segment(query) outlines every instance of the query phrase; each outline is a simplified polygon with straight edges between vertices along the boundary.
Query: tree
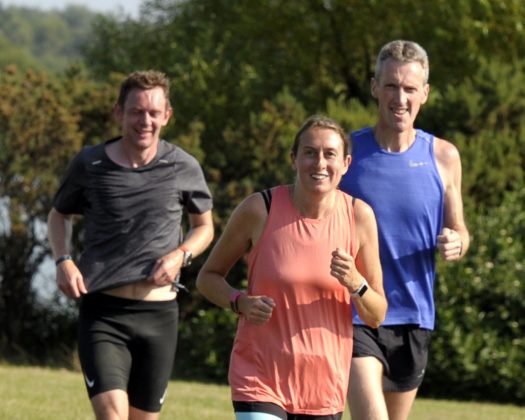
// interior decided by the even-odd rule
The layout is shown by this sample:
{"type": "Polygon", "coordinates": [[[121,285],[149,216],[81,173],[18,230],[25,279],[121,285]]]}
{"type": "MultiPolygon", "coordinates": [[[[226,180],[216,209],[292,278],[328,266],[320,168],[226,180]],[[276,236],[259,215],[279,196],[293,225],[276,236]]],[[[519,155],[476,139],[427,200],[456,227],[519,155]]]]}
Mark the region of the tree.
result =
{"type": "MultiPolygon", "coordinates": [[[[83,103],[78,97],[95,99],[96,95],[87,95],[87,86],[81,87],[80,79],[58,81],[40,73],[30,72],[22,73],[12,67],[0,74],[0,85],[2,93],[0,100],[0,198],[1,219],[0,242],[0,348],[4,354],[20,354],[38,356],[33,351],[35,343],[47,342],[46,351],[59,346],[59,340],[55,340],[62,330],[58,325],[48,325],[46,329],[34,329],[38,315],[52,319],[53,309],[45,313],[39,303],[31,283],[41,264],[49,254],[45,225],[47,214],[51,208],[51,201],[62,173],[68,161],[84,142],[84,136],[78,127],[85,127],[82,110],[83,103]]],[[[98,95],[105,90],[100,88],[90,90],[98,95]]],[[[107,105],[99,102],[100,109],[107,109],[107,105]]],[[[98,124],[102,126],[103,118],[98,118],[98,124]]],[[[40,357],[45,357],[46,352],[41,352],[40,357]]]]}
{"type": "Polygon", "coordinates": [[[55,175],[73,149],[81,144],[82,136],[77,130],[76,117],[68,111],[71,104],[70,99],[58,85],[42,75],[30,72],[21,75],[14,68],[0,75],[0,85],[3,93],[0,99],[0,148],[2,152],[0,159],[0,196],[2,200],[4,226],[0,238],[0,312],[2,316],[0,323],[3,341],[9,348],[21,342],[34,306],[34,293],[31,287],[31,278],[48,252],[42,224],[51,204],[52,190],[57,185],[55,175]]]}
{"type": "Polygon", "coordinates": [[[34,69],[58,72],[66,70],[70,64],[81,61],[82,57],[81,53],[90,40],[91,28],[91,23],[96,15],[84,7],[78,6],[69,6],[62,11],[47,12],[23,7],[5,7],[0,6],[0,45],[2,45],[2,56],[0,60],[0,67],[13,63],[23,70],[34,69]]]}
{"type": "Polygon", "coordinates": [[[442,92],[431,92],[430,102],[424,109],[418,122],[430,132],[454,142],[461,152],[463,167],[463,186],[468,206],[476,209],[491,207],[500,203],[505,192],[518,189],[525,183],[525,125],[523,117],[525,113],[525,61],[517,60],[510,63],[482,59],[477,70],[468,76],[460,84],[447,86],[442,92]]]}
{"type": "Polygon", "coordinates": [[[0,34],[0,49],[2,52],[0,59],[0,69],[3,69],[8,66],[16,66],[16,68],[41,70],[44,66],[34,57],[29,49],[13,45],[4,35],[0,34]]]}

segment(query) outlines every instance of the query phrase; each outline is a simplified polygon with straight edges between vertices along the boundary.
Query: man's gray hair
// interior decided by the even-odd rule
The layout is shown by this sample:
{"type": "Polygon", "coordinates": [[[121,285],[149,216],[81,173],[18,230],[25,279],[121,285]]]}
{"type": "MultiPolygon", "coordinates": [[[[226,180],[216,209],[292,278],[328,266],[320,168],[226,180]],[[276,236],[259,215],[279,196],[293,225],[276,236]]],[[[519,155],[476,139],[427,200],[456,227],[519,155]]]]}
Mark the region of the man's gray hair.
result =
{"type": "Polygon", "coordinates": [[[428,84],[429,74],[429,62],[427,52],[418,44],[416,42],[404,40],[394,40],[383,46],[380,51],[377,58],[375,70],[375,79],[379,81],[384,63],[390,58],[403,63],[418,62],[422,65],[424,72],[424,84],[428,84]]]}

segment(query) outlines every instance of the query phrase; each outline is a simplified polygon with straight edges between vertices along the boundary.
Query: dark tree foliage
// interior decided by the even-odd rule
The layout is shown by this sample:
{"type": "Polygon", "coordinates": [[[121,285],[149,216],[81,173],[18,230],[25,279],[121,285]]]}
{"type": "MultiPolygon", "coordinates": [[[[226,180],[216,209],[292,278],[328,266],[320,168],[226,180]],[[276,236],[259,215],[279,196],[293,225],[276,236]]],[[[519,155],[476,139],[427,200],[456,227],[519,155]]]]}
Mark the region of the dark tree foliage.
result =
{"type": "MultiPolygon", "coordinates": [[[[108,103],[103,103],[105,88],[76,78],[65,78],[60,81],[36,72],[20,72],[12,67],[0,74],[0,151],[0,278],[0,353],[5,357],[12,355],[30,355],[29,359],[36,358],[44,361],[49,353],[42,351],[36,352],[35,343],[48,343],[47,350],[61,346],[59,338],[63,328],[69,329],[67,325],[51,322],[47,328],[37,328],[37,324],[41,325],[41,317],[59,320],[65,318],[52,307],[47,314],[38,299],[32,283],[49,253],[45,227],[45,223],[60,176],[69,160],[85,141],[85,133],[90,133],[89,126],[96,122],[101,133],[110,126],[101,113],[93,112],[92,105],[105,110],[109,109],[108,103]]],[[[67,341],[68,335],[62,337],[67,341]]]]}
{"type": "Polygon", "coordinates": [[[48,254],[43,221],[50,207],[52,192],[57,184],[55,178],[58,169],[62,167],[68,155],[81,144],[81,134],[77,131],[76,117],[68,111],[72,101],[60,85],[40,74],[32,73],[20,74],[13,67],[0,75],[1,96],[0,101],[0,189],[2,216],[2,229],[0,233],[0,328],[2,334],[0,343],[15,350],[27,333],[34,331],[30,323],[35,297],[31,285],[32,276],[48,254]]]}
{"type": "Polygon", "coordinates": [[[500,203],[505,192],[519,188],[525,182],[525,122],[523,118],[525,111],[525,61],[515,60],[510,63],[485,59],[481,59],[478,70],[473,74],[469,75],[458,85],[450,86],[434,95],[419,120],[423,126],[432,132],[455,143],[462,153],[464,195],[468,205],[480,209],[494,206],[500,203]]]}
{"type": "Polygon", "coordinates": [[[431,349],[428,372],[422,391],[423,395],[496,401],[523,404],[525,400],[525,387],[522,370],[525,363],[525,326],[523,322],[525,285],[525,243],[525,213],[523,207],[525,200],[525,188],[505,193],[501,202],[486,213],[470,213],[470,227],[473,240],[469,258],[457,264],[440,263],[436,294],[438,310],[437,326],[431,349]]]}

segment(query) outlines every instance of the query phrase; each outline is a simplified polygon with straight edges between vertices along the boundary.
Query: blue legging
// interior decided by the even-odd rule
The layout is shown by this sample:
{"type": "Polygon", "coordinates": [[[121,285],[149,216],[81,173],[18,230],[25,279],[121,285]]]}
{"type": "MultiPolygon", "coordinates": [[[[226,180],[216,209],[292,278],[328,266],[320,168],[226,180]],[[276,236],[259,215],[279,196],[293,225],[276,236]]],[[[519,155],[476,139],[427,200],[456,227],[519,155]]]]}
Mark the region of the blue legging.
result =
{"type": "Polygon", "coordinates": [[[307,415],[287,413],[283,408],[273,403],[253,401],[251,402],[233,401],[236,420],[290,420],[294,419],[331,420],[342,420],[342,413],[338,413],[331,415],[307,415]]]}
{"type": "Polygon", "coordinates": [[[235,412],[236,420],[283,420],[282,418],[275,415],[261,412],[235,412]]]}

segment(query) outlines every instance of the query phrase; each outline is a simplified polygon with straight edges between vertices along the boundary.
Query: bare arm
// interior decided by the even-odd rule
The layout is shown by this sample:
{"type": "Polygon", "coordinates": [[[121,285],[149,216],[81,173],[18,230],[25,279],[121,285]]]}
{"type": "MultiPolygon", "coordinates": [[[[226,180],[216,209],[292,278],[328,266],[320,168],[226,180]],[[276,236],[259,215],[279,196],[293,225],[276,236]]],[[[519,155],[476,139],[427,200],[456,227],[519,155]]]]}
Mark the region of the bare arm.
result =
{"type": "MultiPolygon", "coordinates": [[[[226,276],[234,265],[257,241],[261,233],[267,216],[262,197],[258,194],[254,194],[245,199],[233,212],[222,234],[199,273],[197,280],[197,288],[207,299],[218,306],[225,308],[230,307],[230,297],[236,290],[226,282],[226,276]]],[[[239,297],[238,304],[239,311],[251,322],[261,325],[270,319],[274,305],[273,300],[266,296],[248,296],[243,294],[239,297]]]]}
{"type": "Polygon", "coordinates": [[[189,214],[190,222],[190,229],[183,242],[177,249],[169,253],[157,261],[148,279],[159,286],[162,286],[172,282],[176,277],[180,270],[183,263],[184,252],[181,248],[191,252],[194,257],[198,256],[204,252],[211,242],[214,235],[214,230],[211,210],[201,214],[189,214]]]}
{"type": "Polygon", "coordinates": [[[464,218],[463,204],[461,186],[462,174],[461,161],[459,153],[456,147],[449,142],[441,139],[435,138],[435,153],[438,166],[445,190],[444,205],[444,229],[438,237],[438,249],[443,259],[447,261],[451,261],[458,260],[466,254],[470,244],[470,236],[464,218]]]}
{"type": "MultiPolygon", "coordinates": [[[[52,250],[53,256],[55,260],[62,256],[70,254],[70,246],[72,234],[72,226],[71,215],[62,214],[54,208],[49,212],[47,225],[49,242],[52,250]]],[[[87,293],[81,273],[73,260],[63,260],[57,267],[57,287],[67,296],[74,299],[78,298],[83,294],[87,293]]]]}
{"type": "Polygon", "coordinates": [[[379,257],[377,228],[375,216],[370,206],[360,200],[356,200],[355,207],[356,230],[359,247],[355,260],[349,255],[338,249],[333,253],[332,268],[332,273],[351,293],[357,290],[365,280],[369,283],[369,288],[362,297],[352,297],[356,309],[361,319],[370,327],[377,328],[385,319],[387,307],[387,302],[384,294],[382,278],[382,271],[379,257]]]}

